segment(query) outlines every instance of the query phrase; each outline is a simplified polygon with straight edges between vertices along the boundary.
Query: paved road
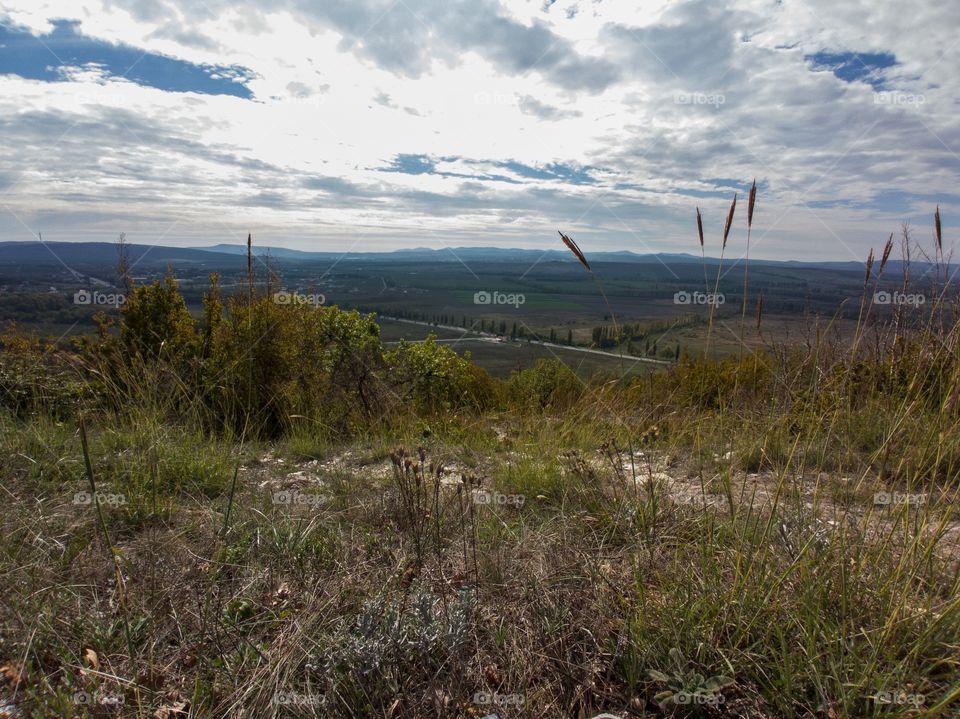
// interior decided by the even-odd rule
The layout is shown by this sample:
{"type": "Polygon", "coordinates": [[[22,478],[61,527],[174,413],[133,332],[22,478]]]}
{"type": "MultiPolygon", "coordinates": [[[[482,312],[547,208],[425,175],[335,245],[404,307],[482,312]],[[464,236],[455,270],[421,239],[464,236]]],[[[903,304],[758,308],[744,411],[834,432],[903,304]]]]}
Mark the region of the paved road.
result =
{"type": "MultiPolygon", "coordinates": [[[[492,333],[476,331],[469,331],[461,327],[412,320],[380,315],[379,319],[387,320],[433,328],[460,332],[465,335],[475,335],[475,337],[451,339],[437,339],[438,342],[460,343],[468,341],[481,341],[514,346],[524,344],[537,345],[567,351],[571,351],[604,356],[615,359],[621,359],[620,355],[616,353],[590,348],[553,343],[539,340],[524,340],[510,341],[492,333]]],[[[670,366],[672,362],[665,360],[634,356],[625,354],[621,357],[625,361],[640,362],[662,366],[670,366]]]]}

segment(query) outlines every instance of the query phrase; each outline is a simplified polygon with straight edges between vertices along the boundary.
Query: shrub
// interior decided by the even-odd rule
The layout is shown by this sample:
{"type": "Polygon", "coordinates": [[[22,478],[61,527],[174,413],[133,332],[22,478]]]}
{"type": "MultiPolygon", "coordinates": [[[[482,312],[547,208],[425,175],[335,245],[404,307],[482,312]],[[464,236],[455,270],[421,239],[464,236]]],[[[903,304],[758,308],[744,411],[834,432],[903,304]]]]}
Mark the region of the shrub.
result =
{"type": "Polygon", "coordinates": [[[83,382],[67,356],[42,343],[37,337],[20,331],[13,322],[0,337],[0,347],[4,348],[0,356],[0,408],[8,409],[18,416],[33,414],[45,414],[58,421],[72,415],[81,402],[92,394],[90,386],[83,382]]]}
{"type": "Polygon", "coordinates": [[[509,379],[509,396],[515,403],[524,408],[541,410],[551,407],[568,407],[581,397],[583,384],[573,371],[560,361],[540,359],[533,366],[513,373],[509,379]]]}
{"type": "Polygon", "coordinates": [[[378,327],[372,318],[330,307],[314,307],[296,304],[279,305],[268,294],[249,301],[245,298],[231,300],[229,320],[219,325],[210,340],[204,367],[205,391],[211,410],[229,418],[234,429],[240,429],[249,418],[249,428],[260,434],[271,436],[280,434],[290,426],[291,418],[298,416],[314,420],[329,428],[344,429],[355,419],[371,420],[382,414],[384,403],[380,377],[383,364],[383,352],[378,327]]]}
{"type": "Polygon", "coordinates": [[[402,340],[397,347],[386,355],[391,381],[399,391],[398,395],[404,401],[410,401],[419,409],[430,412],[460,408],[481,408],[491,405],[495,392],[493,381],[485,371],[470,362],[469,357],[461,357],[452,350],[437,343],[435,336],[431,335],[423,342],[413,343],[402,340]]]}
{"type": "Polygon", "coordinates": [[[195,324],[178,289],[175,278],[168,274],[163,283],[159,281],[137,287],[131,292],[121,310],[121,340],[127,352],[150,359],[160,358],[162,352],[165,357],[179,359],[192,347],[195,341],[195,324]]]}

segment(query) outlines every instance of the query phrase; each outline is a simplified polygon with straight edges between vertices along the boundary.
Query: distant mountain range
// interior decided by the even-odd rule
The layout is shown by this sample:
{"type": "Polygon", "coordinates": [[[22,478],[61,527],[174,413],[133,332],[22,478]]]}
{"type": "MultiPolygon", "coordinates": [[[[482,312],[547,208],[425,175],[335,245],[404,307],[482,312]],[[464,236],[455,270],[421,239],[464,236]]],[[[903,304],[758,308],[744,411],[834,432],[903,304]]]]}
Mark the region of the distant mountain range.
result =
{"type": "MultiPolygon", "coordinates": [[[[0,242],[0,266],[27,265],[105,266],[112,267],[117,264],[118,252],[116,243],[104,242],[42,242],[38,241],[23,242],[0,242]]],[[[232,254],[187,248],[129,244],[128,248],[130,264],[139,266],[174,265],[186,263],[209,265],[218,265],[224,262],[234,265],[242,264],[241,259],[232,254]]]]}
{"type": "MultiPolygon", "coordinates": [[[[408,262],[463,262],[517,262],[529,265],[536,262],[577,261],[564,249],[539,250],[512,248],[463,247],[436,249],[422,247],[384,252],[314,252],[275,247],[255,247],[254,252],[257,257],[269,256],[282,264],[291,263],[377,261],[408,262]]],[[[0,242],[0,266],[58,264],[115,266],[117,259],[117,245],[109,242],[8,242],[0,242]]],[[[159,245],[154,246],[129,244],[129,255],[132,265],[148,267],[189,263],[195,266],[234,268],[243,265],[247,247],[239,244],[221,244],[205,247],[182,248],[159,245]]],[[[586,252],[587,258],[593,266],[612,262],[677,264],[702,263],[702,257],[687,253],[663,253],[641,254],[628,251],[586,252]]],[[[763,260],[751,259],[749,264],[793,269],[805,268],[863,272],[865,262],[851,261],[844,262],[832,261],[818,262],[763,260]]],[[[902,270],[903,262],[891,260],[887,267],[888,272],[902,270]]],[[[914,270],[923,270],[928,264],[914,261],[914,270]]],[[[737,258],[726,257],[723,261],[726,265],[736,264],[737,258]]],[[[708,257],[705,262],[714,266],[720,259],[708,257]]]]}
{"type": "MultiPolygon", "coordinates": [[[[570,252],[564,249],[553,249],[543,250],[518,248],[480,247],[473,246],[436,249],[422,247],[383,252],[315,252],[273,247],[253,248],[256,255],[269,255],[277,259],[313,261],[343,260],[378,260],[447,262],[489,261],[516,261],[530,263],[537,261],[575,261],[570,252]]],[[[586,252],[587,260],[593,264],[608,262],[656,263],[675,264],[690,263],[701,264],[705,259],[690,253],[639,253],[623,251],[586,252]]],[[[755,265],[863,271],[865,267],[865,261],[808,261],[751,259],[750,263],[755,265]]],[[[197,249],[211,252],[246,255],[245,245],[219,244],[197,249]]],[[[739,258],[728,256],[722,261],[726,264],[735,264],[739,258]]],[[[901,262],[892,260],[887,265],[892,270],[902,266],[901,262]]],[[[706,257],[707,264],[719,264],[720,258],[706,257]]],[[[914,267],[923,267],[927,263],[913,262],[914,267]]]]}

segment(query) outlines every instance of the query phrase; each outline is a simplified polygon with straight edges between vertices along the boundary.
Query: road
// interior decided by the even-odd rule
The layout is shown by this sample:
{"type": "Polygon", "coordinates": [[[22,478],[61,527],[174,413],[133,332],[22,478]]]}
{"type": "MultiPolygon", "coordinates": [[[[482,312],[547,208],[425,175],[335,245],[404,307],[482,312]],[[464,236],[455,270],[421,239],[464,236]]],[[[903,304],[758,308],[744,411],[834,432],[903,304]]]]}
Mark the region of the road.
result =
{"type": "Polygon", "coordinates": [[[399,318],[381,315],[377,318],[387,320],[433,328],[460,332],[465,335],[476,335],[468,339],[461,338],[455,339],[438,339],[437,342],[461,343],[465,341],[482,341],[500,344],[511,345],[532,344],[567,351],[571,351],[603,356],[620,360],[666,366],[673,364],[671,361],[623,354],[622,359],[620,354],[596,349],[548,342],[540,340],[511,340],[503,338],[493,333],[467,330],[461,327],[399,318]]]}

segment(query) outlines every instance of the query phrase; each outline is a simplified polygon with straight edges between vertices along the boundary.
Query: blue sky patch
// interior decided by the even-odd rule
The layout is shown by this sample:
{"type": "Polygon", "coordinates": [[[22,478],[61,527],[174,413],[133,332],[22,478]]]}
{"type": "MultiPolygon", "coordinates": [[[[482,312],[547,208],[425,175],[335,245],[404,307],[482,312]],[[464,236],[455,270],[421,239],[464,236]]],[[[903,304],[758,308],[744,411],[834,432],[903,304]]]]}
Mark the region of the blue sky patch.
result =
{"type": "Polygon", "coordinates": [[[386,167],[380,168],[380,171],[414,175],[427,174],[465,179],[496,181],[519,184],[518,180],[506,175],[483,172],[476,174],[471,174],[438,170],[436,166],[437,162],[451,162],[462,160],[465,164],[475,166],[490,166],[511,172],[524,178],[539,180],[557,180],[575,184],[592,184],[597,181],[589,174],[590,167],[577,167],[560,163],[550,163],[537,167],[514,161],[492,161],[460,158],[456,156],[442,157],[436,159],[424,154],[401,154],[395,156],[386,167]]]}
{"type": "Polygon", "coordinates": [[[811,63],[813,70],[830,70],[838,78],[849,83],[861,81],[868,83],[878,90],[883,89],[885,81],[881,71],[898,64],[895,55],[891,53],[863,53],[843,52],[835,53],[822,51],[814,54],[805,56],[805,60],[811,63]]]}
{"type": "Polygon", "coordinates": [[[229,95],[251,99],[252,93],[246,85],[254,73],[237,65],[225,66],[196,64],[121,44],[117,45],[79,33],[80,21],[59,19],[50,21],[54,27],[50,33],[36,36],[25,30],[0,22],[0,74],[13,74],[24,78],[49,82],[64,81],[66,68],[95,65],[108,76],[122,77],[141,85],[174,92],[194,92],[212,95],[229,95]]]}
{"type": "Polygon", "coordinates": [[[597,181],[589,174],[590,167],[577,167],[560,163],[550,163],[535,167],[514,161],[499,161],[490,163],[495,166],[512,172],[526,178],[544,180],[561,180],[573,184],[593,184],[597,181]]]}
{"type": "Polygon", "coordinates": [[[387,168],[382,168],[382,171],[415,175],[422,174],[432,174],[436,173],[436,169],[435,162],[425,154],[404,154],[402,153],[395,156],[387,168]]]}

